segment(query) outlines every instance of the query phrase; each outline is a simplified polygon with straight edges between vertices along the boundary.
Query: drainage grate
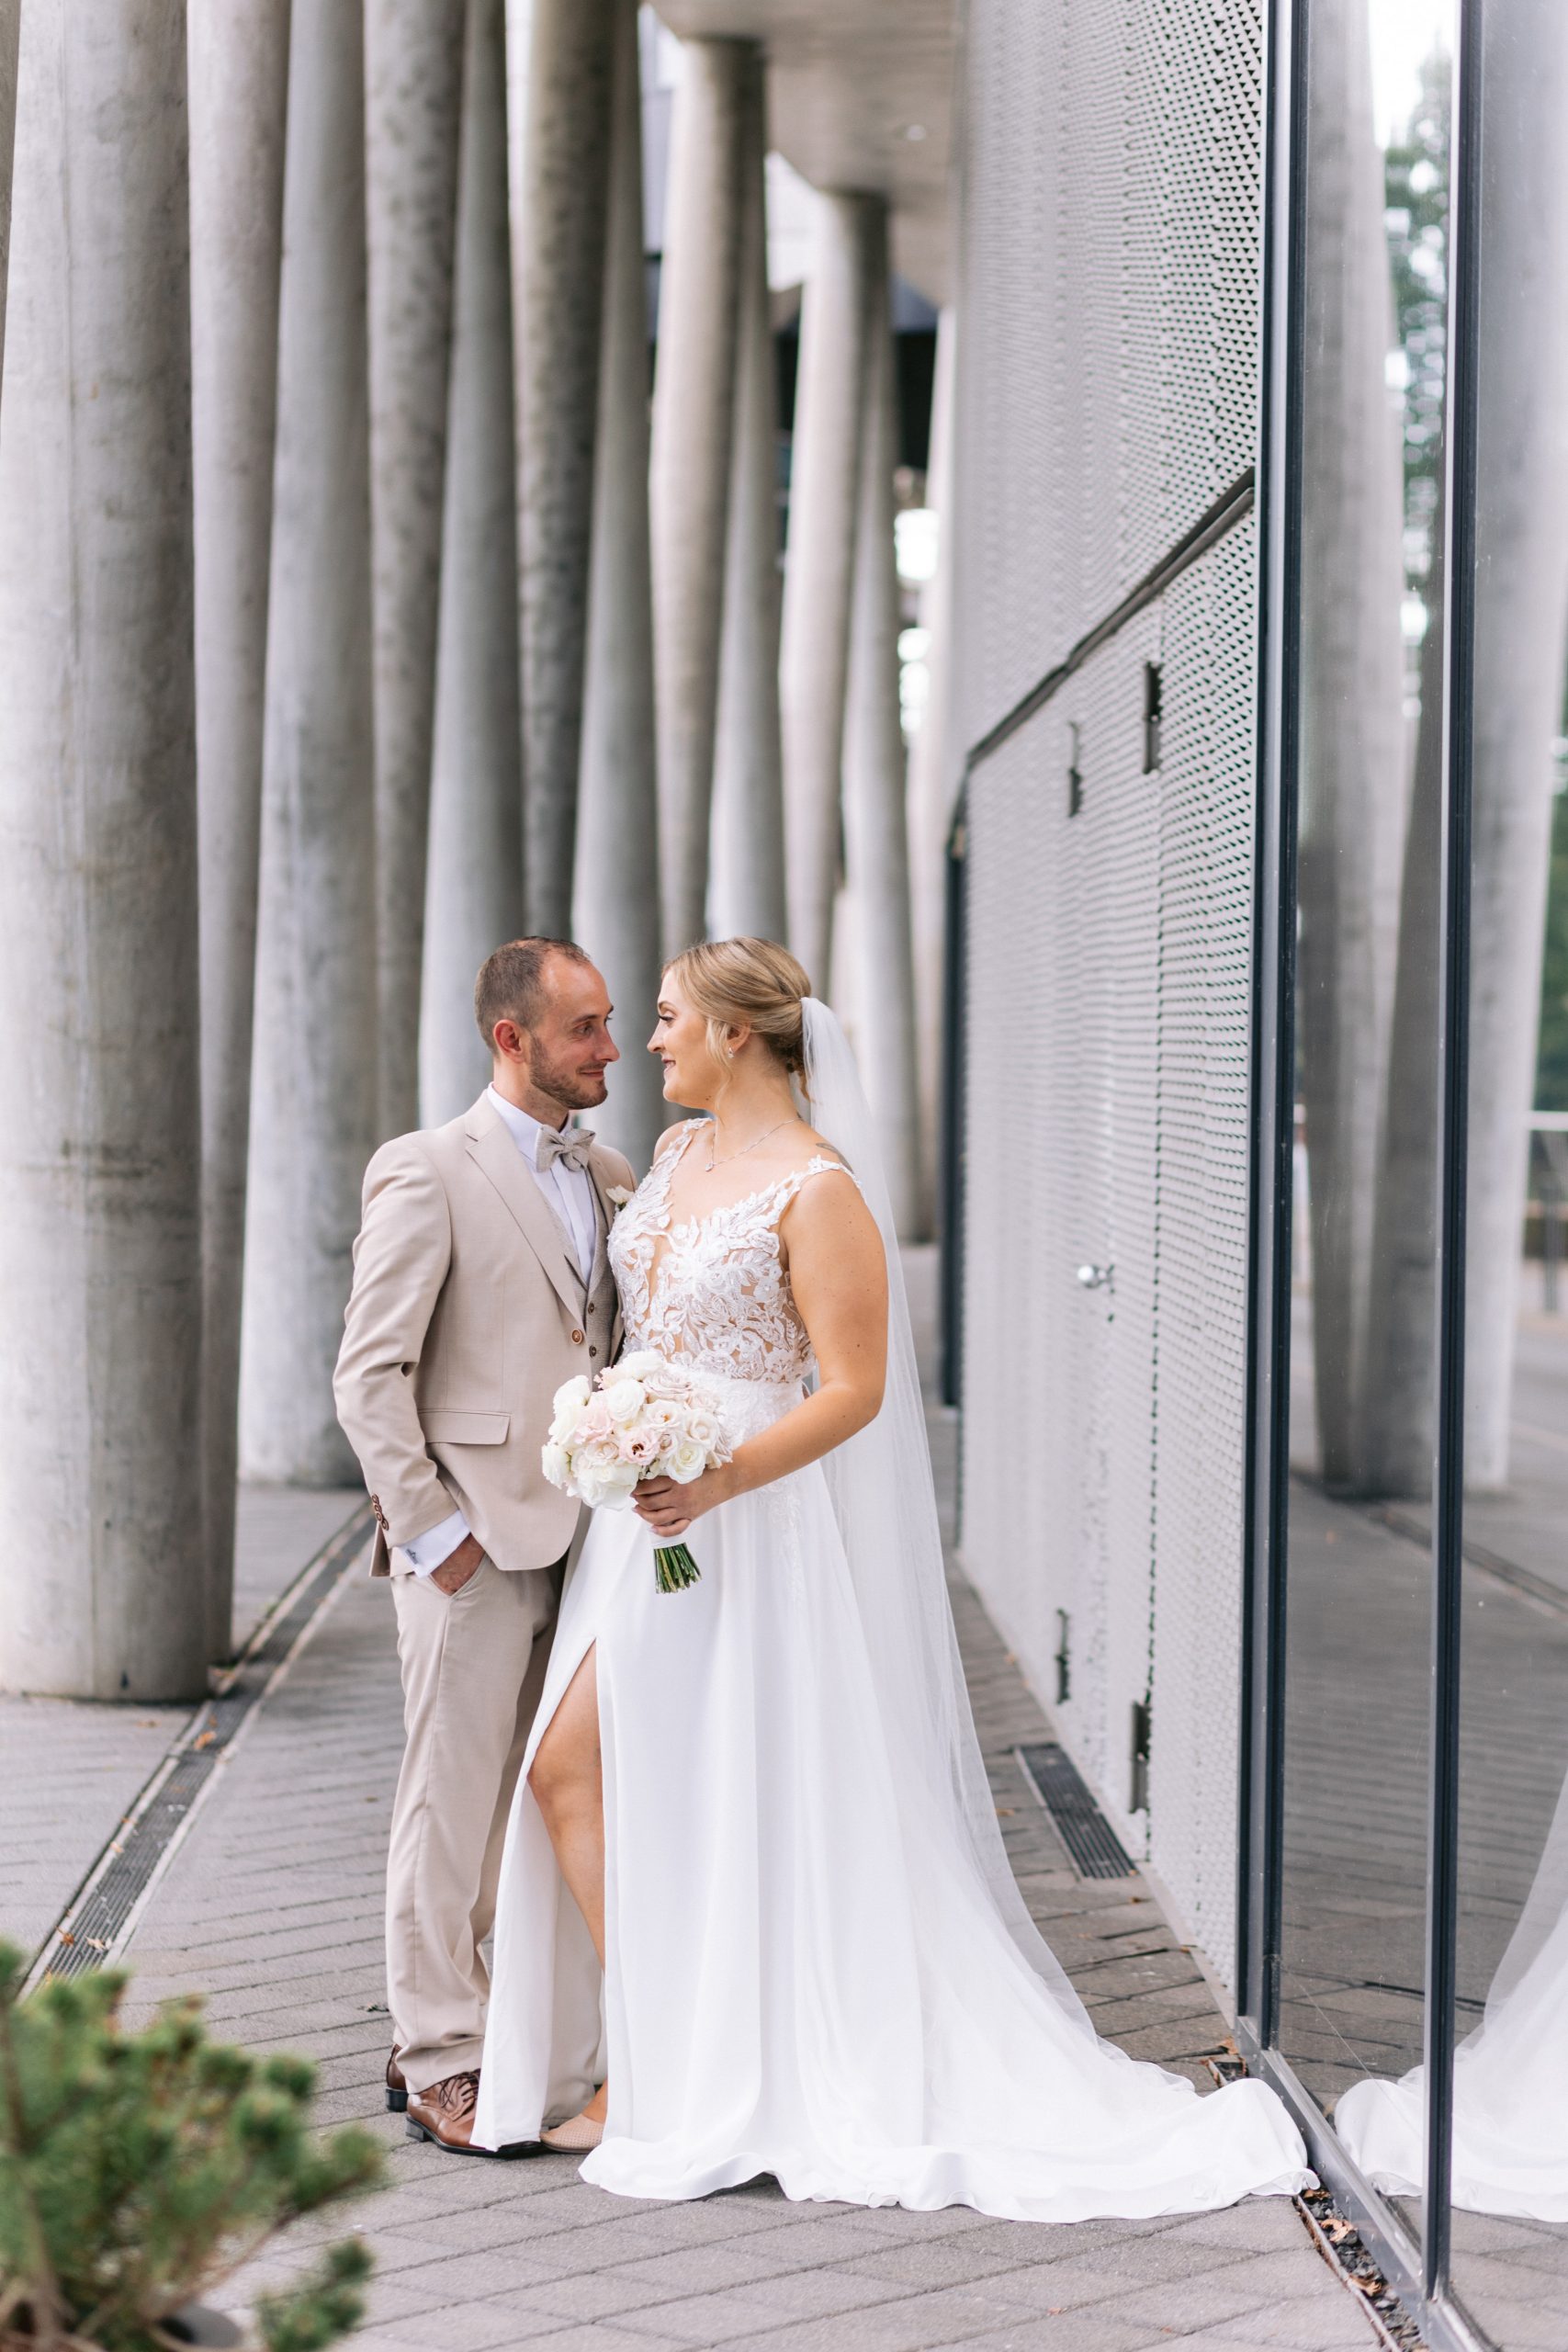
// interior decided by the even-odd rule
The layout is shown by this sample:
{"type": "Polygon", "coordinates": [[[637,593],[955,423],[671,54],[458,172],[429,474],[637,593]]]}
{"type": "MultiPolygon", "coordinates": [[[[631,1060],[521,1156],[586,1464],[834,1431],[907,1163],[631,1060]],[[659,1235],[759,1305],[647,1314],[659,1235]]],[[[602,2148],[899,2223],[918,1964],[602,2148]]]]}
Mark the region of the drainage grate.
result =
{"type": "Polygon", "coordinates": [[[369,1532],[370,1514],[362,1509],[304,1570],[257,1630],[236,1666],[226,1674],[218,1695],[199,1707],[146,1785],[113,1840],[102,1850],[73,1902],[40,1950],[28,1982],[79,1974],[106,1964],[126,1936],[145,1894],[235,1736],[369,1532]]]}
{"type": "Polygon", "coordinates": [[[1018,1747],[1016,1753],[1026,1775],[1046,1810],[1081,1876],[1092,1879],[1110,1879],[1135,1875],[1135,1868],[1072,1761],[1061,1746],[1053,1742],[1018,1747]]]}

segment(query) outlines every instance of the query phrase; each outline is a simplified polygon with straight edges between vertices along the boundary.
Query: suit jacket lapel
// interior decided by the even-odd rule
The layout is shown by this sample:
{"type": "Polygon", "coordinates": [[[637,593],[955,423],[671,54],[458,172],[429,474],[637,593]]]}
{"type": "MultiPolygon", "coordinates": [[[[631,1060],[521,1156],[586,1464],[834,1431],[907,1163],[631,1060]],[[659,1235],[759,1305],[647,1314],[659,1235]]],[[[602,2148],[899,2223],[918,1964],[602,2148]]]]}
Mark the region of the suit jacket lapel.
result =
{"type": "MultiPolygon", "coordinates": [[[[608,1170],[599,1148],[594,1146],[589,1155],[589,1170],[598,1205],[598,1230],[593,1273],[589,1286],[591,1295],[595,1295],[608,1270],[608,1237],[616,1209],[607,1196],[608,1170]]],[[[618,1284],[612,1283],[615,1303],[611,1347],[612,1357],[619,1345],[622,1335],[622,1320],[618,1284]]]]}
{"type": "Polygon", "coordinates": [[[562,1227],[546,1202],[534,1173],[501,1118],[481,1099],[466,1125],[469,1151],[504,1202],[575,1323],[581,1315],[583,1301],[580,1271],[562,1227]]]}

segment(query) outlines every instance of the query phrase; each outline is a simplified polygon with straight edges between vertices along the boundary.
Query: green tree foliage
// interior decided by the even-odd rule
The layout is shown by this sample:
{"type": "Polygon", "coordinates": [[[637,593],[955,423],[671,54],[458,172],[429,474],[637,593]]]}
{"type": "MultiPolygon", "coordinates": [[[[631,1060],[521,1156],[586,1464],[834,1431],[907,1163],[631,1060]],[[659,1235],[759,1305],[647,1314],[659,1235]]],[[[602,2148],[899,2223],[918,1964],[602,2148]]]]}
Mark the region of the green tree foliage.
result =
{"type": "Polygon", "coordinates": [[[1446,56],[1436,51],[1422,70],[1420,96],[1404,135],[1390,144],[1385,156],[1385,215],[1398,340],[1404,361],[1404,443],[1405,495],[1405,571],[1410,586],[1421,594],[1431,566],[1431,539],[1438,505],[1446,360],[1450,65],[1446,56]]]}
{"type": "MultiPolygon", "coordinates": [[[[1449,58],[1438,50],[1423,68],[1419,98],[1405,133],[1389,145],[1385,160],[1385,215],[1400,350],[1403,354],[1406,580],[1413,592],[1426,596],[1439,500],[1447,329],[1447,225],[1451,71],[1449,58]]],[[[1568,1110],[1568,795],[1562,796],[1555,811],[1536,1103],[1541,1109],[1568,1110]]],[[[1428,612],[1428,627],[1438,625],[1438,615],[1428,612]]]]}
{"type": "Polygon", "coordinates": [[[1568,1112],[1568,791],[1562,791],[1555,798],[1536,1101],[1539,1109],[1568,1112]]]}
{"type": "MultiPolygon", "coordinates": [[[[359,2129],[319,2138],[309,2127],[315,2071],[304,2061],[282,2056],[260,2059],[209,2040],[195,2000],[169,2005],[140,2033],[122,2032],[117,2018],[127,1979],[119,1970],[49,1983],[25,2000],[19,1997],[26,1962],[17,1950],[0,1943],[0,2346],[151,2352],[177,2341],[159,2323],[220,2280],[285,2224],[376,2186],[383,2166],[378,2143],[359,2129]]],[[[264,2340],[273,2352],[318,2352],[355,2324],[370,2256],[359,2242],[333,2245],[312,2275],[260,2308],[264,2340]]]]}

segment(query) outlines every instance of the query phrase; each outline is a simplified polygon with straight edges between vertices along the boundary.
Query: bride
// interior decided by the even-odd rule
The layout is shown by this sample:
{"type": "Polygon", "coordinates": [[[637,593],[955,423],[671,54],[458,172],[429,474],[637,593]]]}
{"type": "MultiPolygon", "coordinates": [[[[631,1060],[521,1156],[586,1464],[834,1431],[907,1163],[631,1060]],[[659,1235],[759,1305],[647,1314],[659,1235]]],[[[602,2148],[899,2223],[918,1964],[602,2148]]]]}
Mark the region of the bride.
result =
{"type": "Polygon", "coordinates": [[[684,2199],[770,2174],[790,2197],[929,2209],[961,2202],[1002,2218],[1145,2217],[1297,2189],[1310,2179],[1297,2131],[1268,2087],[1247,2080],[1209,2095],[1101,2041],[1026,1912],[1009,1869],[967,1702],[948,1602],[908,1319],[869,1113],[844,1035],[786,950],[744,938],[693,947],[664,972],[653,1040],[670,1100],[712,1113],[671,1128],[610,1238],[629,1347],[685,1355],[723,1396],[734,1459],[687,1486],[646,1483],[634,1514],[598,1512],[565,1590],[552,1658],[509,1826],[499,1898],[491,2005],[472,2139],[493,2149],[537,2140],[589,2152],[583,2177],[628,2197],[684,2199]],[[673,1595],[656,1589],[653,1550],[687,1532],[701,1581],[673,1595]]]}

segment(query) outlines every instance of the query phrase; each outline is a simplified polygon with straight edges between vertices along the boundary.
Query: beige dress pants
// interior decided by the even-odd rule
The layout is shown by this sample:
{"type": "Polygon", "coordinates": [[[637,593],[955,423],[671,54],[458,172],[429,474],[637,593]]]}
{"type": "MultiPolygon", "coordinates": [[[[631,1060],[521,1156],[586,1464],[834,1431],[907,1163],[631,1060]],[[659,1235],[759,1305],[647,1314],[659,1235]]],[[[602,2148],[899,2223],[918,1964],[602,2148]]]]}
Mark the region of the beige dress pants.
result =
{"type": "Polygon", "coordinates": [[[479,1947],[492,1928],[504,1835],[523,1755],[543,1683],[561,1582],[560,1567],[505,1573],[485,1557],[468,1582],[450,1598],[429,1577],[398,1576],[393,1580],[407,1741],[394,1803],[389,1860],[386,1928],[389,1999],[395,2047],[409,2086],[415,2091],[479,2064],[490,1978],[479,1947]]]}

